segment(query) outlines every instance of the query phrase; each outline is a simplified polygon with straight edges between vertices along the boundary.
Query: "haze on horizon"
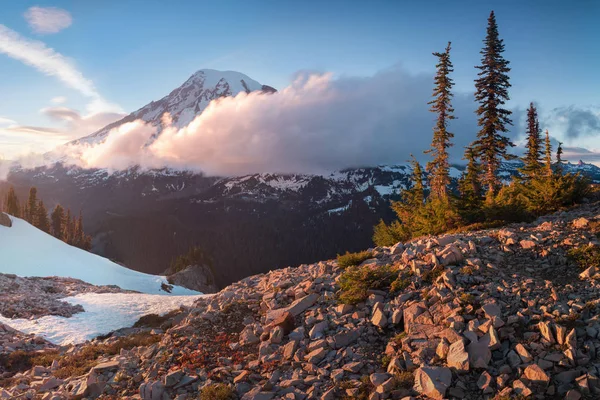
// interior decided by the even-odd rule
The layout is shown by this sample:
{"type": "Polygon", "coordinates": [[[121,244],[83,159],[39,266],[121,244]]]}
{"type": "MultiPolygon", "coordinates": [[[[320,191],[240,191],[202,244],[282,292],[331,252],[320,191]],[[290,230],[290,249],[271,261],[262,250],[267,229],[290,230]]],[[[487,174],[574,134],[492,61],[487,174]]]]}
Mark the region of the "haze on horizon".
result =
{"type": "MultiPolygon", "coordinates": [[[[427,112],[436,60],[430,53],[441,50],[452,40],[457,119],[450,127],[457,139],[454,157],[458,162],[462,146],[472,140],[476,131],[473,92],[487,16],[493,7],[511,66],[511,102],[514,124],[510,135],[518,142],[524,133],[522,113],[531,100],[538,104],[543,129],[549,129],[553,139],[564,142],[567,160],[600,163],[600,104],[597,97],[600,87],[594,68],[600,61],[600,52],[595,42],[600,35],[596,20],[600,13],[599,3],[582,2],[575,5],[557,1],[447,4],[438,0],[422,5],[393,2],[338,2],[268,3],[254,1],[221,3],[183,2],[173,5],[133,1],[126,4],[70,1],[20,2],[6,5],[0,23],[0,157],[11,159],[33,152],[41,153],[95,131],[154,100],[160,99],[187,79],[194,71],[205,68],[238,71],[259,82],[279,89],[278,98],[258,103],[251,95],[219,103],[196,127],[195,146],[207,146],[201,130],[210,128],[224,145],[217,151],[242,160],[248,159],[246,139],[265,133],[260,151],[282,154],[261,168],[278,172],[288,163],[300,173],[312,166],[339,168],[354,163],[399,163],[428,145],[434,116],[427,112]],[[316,152],[311,144],[299,141],[293,132],[300,132],[326,151],[316,152]],[[306,155],[299,160],[281,150],[290,148],[306,155]],[[231,121],[253,120],[245,130],[231,121]],[[240,139],[237,147],[232,145],[233,139],[240,139]]],[[[206,168],[220,174],[228,171],[215,162],[206,168]]],[[[250,163],[235,173],[258,169],[250,163]]],[[[178,156],[185,146],[167,148],[178,156]]]]}

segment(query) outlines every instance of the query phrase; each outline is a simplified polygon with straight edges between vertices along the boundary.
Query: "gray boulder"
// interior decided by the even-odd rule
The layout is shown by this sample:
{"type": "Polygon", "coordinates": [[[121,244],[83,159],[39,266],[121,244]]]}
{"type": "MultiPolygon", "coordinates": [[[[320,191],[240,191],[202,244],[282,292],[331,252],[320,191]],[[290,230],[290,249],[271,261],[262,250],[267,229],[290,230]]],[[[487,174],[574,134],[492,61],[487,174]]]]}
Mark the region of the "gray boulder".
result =
{"type": "Polygon", "coordinates": [[[4,213],[0,212],[0,226],[4,226],[9,228],[12,227],[12,221],[8,215],[4,213]]]}

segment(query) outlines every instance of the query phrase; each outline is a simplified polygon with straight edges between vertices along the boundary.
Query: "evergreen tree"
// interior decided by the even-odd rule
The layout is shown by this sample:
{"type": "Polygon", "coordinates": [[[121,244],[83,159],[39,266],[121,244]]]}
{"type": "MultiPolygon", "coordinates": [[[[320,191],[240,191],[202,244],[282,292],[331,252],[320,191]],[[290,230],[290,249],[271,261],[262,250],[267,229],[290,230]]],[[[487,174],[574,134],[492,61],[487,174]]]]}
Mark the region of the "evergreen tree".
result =
{"type": "Polygon", "coordinates": [[[29,193],[27,204],[25,211],[24,217],[26,221],[35,226],[38,227],[36,219],[37,215],[38,215],[37,210],[37,202],[38,204],[37,195],[37,190],[35,187],[31,187],[29,193]]]}
{"type": "Polygon", "coordinates": [[[539,128],[539,124],[537,110],[533,103],[530,103],[527,113],[527,126],[526,130],[527,136],[527,141],[526,146],[527,150],[522,160],[524,164],[520,171],[526,178],[530,179],[538,174],[542,169],[541,159],[542,159],[541,133],[539,128]]]}
{"type": "Polygon", "coordinates": [[[19,204],[19,201],[13,186],[12,185],[9,189],[4,202],[4,211],[9,214],[16,217],[21,217],[21,208],[19,204]]]}
{"type": "Polygon", "coordinates": [[[77,219],[73,218],[74,230],[72,244],[73,245],[82,249],[87,250],[91,250],[91,237],[85,234],[84,230],[83,217],[81,211],[77,219]]]}
{"type": "Polygon", "coordinates": [[[480,180],[481,172],[481,167],[478,162],[473,145],[466,147],[465,154],[463,159],[467,160],[467,164],[466,169],[458,183],[460,195],[459,202],[459,211],[467,221],[473,222],[478,219],[482,201],[482,193],[480,180]]]}
{"type": "Polygon", "coordinates": [[[548,130],[546,130],[545,137],[545,170],[546,176],[551,176],[552,174],[552,150],[550,138],[548,130]]]}
{"type": "Polygon", "coordinates": [[[63,228],[63,239],[62,239],[65,243],[72,244],[73,239],[74,235],[74,228],[72,219],[72,215],[70,209],[67,209],[67,211],[63,228]]]}
{"type": "Polygon", "coordinates": [[[480,66],[476,66],[480,71],[475,82],[476,90],[475,97],[479,105],[476,112],[479,116],[478,123],[480,127],[474,149],[477,155],[481,160],[484,170],[483,183],[487,186],[488,198],[492,197],[500,183],[497,172],[502,159],[515,159],[506,151],[515,144],[502,134],[508,131],[507,125],[513,125],[510,117],[511,111],[502,107],[509,98],[508,89],[511,85],[507,74],[510,70],[508,61],[503,58],[504,47],[503,40],[499,38],[498,29],[493,10],[488,19],[487,35],[484,41],[484,47],[481,52],[482,57],[480,66]]]}
{"type": "Polygon", "coordinates": [[[412,207],[417,207],[422,206],[425,198],[425,195],[423,181],[423,170],[420,164],[411,153],[411,163],[413,170],[411,177],[411,181],[412,185],[410,189],[406,190],[403,195],[404,203],[412,207]]]}
{"type": "Polygon", "coordinates": [[[563,143],[559,141],[558,144],[556,155],[556,172],[558,175],[562,175],[563,171],[563,164],[562,158],[563,150],[562,145],[563,143]]]}
{"type": "Polygon", "coordinates": [[[60,240],[64,240],[64,233],[65,215],[63,207],[59,203],[54,209],[51,215],[52,235],[60,240]]]}
{"type": "Polygon", "coordinates": [[[448,154],[447,149],[452,146],[450,141],[454,136],[447,128],[448,121],[456,118],[453,115],[454,110],[451,104],[451,100],[453,96],[451,90],[454,84],[449,75],[453,71],[453,67],[450,57],[451,42],[449,42],[444,53],[434,52],[433,55],[438,57],[437,72],[434,80],[435,86],[433,92],[434,99],[427,104],[431,105],[430,111],[437,113],[437,118],[432,141],[431,148],[424,153],[432,154],[433,158],[427,165],[427,170],[430,174],[429,177],[431,194],[441,199],[447,199],[447,188],[450,183],[448,154]]]}
{"type": "Polygon", "coordinates": [[[43,232],[50,233],[50,222],[48,218],[48,214],[43,201],[39,201],[36,210],[36,215],[35,219],[37,228],[43,231],[43,232]]]}

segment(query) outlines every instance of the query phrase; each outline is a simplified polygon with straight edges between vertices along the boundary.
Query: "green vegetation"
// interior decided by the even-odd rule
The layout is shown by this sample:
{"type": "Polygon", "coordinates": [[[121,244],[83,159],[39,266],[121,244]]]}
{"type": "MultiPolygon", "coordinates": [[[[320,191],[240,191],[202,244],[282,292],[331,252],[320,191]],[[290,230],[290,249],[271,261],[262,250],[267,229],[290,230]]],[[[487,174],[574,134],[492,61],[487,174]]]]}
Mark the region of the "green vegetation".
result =
{"type": "Polygon", "coordinates": [[[373,252],[367,250],[359,252],[353,253],[347,252],[343,255],[337,255],[338,266],[343,269],[347,268],[351,266],[358,266],[363,262],[368,259],[373,258],[373,252]]]}
{"type": "Polygon", "coordinates": [[[474,271],[473,267],[471,266],[465,266],[460,269],[460,273],[464,275],[473,275],[474,271]]]}
{"type": "Polygon", "coordinates": [[[590,267],[594,266],[600,268],[600,247],[596,246],[586,246],[584,247],[580,247],[574,248],[569,250],[567,254],[570,260],[576,264],[577,264],[580,269],[584,270],[590,267]]]}
{"type": "Polygon", "coordinates": [[[410,286],[410,285],[412,281],[411,280],[412,272],[408,271],[400,274],[398,276],[392,283],[390,286],[390,292],[399,292],[410,286]]]}
{"type": "Polygon", "coordinates": [[[422,281],[426,283],[431,284],[435,283],[438,277],[442,275],[444,269],[440,268],[433,268],[435,269],[425,271],[422,275],[422,281]]]}
{"type": "Polygon", "coordinates": [[[398,374],[395,375],[396,388],[399,389],[399,388],[410,389],[413,387],[414,383],[414,376],[412,372],[407,371],[403,371],[398,374]]]}
{"type": "Polygon", "coordinates": [[[197,246],[195,246],[190,248],[186,254],[178,256],[177,258],[172,261],[167,274],[172,274],[183,270],[190,266],[196,265],[201,266],[203,265],[209,267],[214,274],[212,257],[207,254],[204,250],[197,246]]]}
{"type": "Polygon", "coordinates": [[[231,387],[221,383],[211,384],[206,386],[201,389],[200,400],[232,400],[236,398],[231,387]]]}
{"type": "Polygon", "coordinates": [[[391,340],[393,342],[399,345],[401,345],[402,344],[402,340],[407,337],[407,333],[404,331],[403,331],[394,336],[391,340]]]}
{"type": "Polygon", "coordinates": [[[70,245],[89,251],[91,248],[91,236],[85,234],[84,230],[83,217],[80,211],[79,217],[72,216],[71,212],[68,208],[66,214],[64,208],[58,204],[49,216],[43,201],[37,198],[38,193],[35,187],[30,188],[28,200],[21,206],[13,186],[11,186],[6,195],[3,202],[3,209],[9,214],[23,219],[42,231],[48,233],[70,245]]]}
{"type": "Polygon", "coordinates": [[[391,356],[387,355],[383,355],[381,359],[381,364],[384,369],[387,369],[388,366],[391,361],[391,356]]]}
{"type": "Polygon", "coordinates": [[[460,295],[459,300],[463,305],[474,305],[476,304],[476,300],[474,296],[470,294],[464,293],[460,295]]]}
{"type": "Polygon", "coordinates": [[[48,367],[59,356],[59,352],[56,350],[50,350],[43,352],[30,352],[18,350],[8,354],[0,354],[0,368],[10,373],[15,373],[24,371],[29,369],[36,365],[48,367]]]}
{"type": "Polygon", "coordinates": [[[370,266],[356,267],[348,267],[341,276],[339,282],[340,289],[338,293],[338,301],[343,304],[357,304],[367,299],[368,295],[367,291],[371,289],[380,290],[387,289],[398,276],[398,272],[388,265],[376,267],[370,266]]]}
{"type": "Polygon", "coordinates": [[[458,183],[458,192],[451,193],[447,148],[452,146],[451,140],[454,135],[447,130],[447,125],[454,117],[451,102],[453,81],[449,76],[453,69],[450,59],[450,43],[444,53],[434,53],[438,60],[430,111],[437,114],[431,147],[424,152],[433,156],[427,164],[428,179],[430,190],[428,196],[423,182],[425,178],[421,164],[412,156],[411,186],[401,193],[400,201],[393,202],[391,207],[398,219],[389,223],[381,221],[374,228],[373,242],[379,246],[389,246],[399,242],[427,235],[438,235],[446,232],[468,230],[479,227],[496,226],[511,222],[532,221],[538,216],[559,210],[577,204],[590,193],[590,183],[579,174],[563,174],[562,145],[558,146],[555,163],[553,163],[551,140],[548,130],[543,142],[536,106],[531,103],[527,113],[526,136],[526,151],[521,160],[520,176],[513,177],[509,184],[502,183],[506,177],[500,175],[503,160],[511,160],[517,158],[508,151],[514,145],[505,134],[512,123],[510,117],[511,111],[503,107],[509,97],[509,62],[503,58],[504,44],[499,35],[494,12],[489,15],[485,45],[481,52],[481,65],[477,66],[480,71],[475,82],[479,131],[476,138],[465,150],[466,169],[458,183]]]}

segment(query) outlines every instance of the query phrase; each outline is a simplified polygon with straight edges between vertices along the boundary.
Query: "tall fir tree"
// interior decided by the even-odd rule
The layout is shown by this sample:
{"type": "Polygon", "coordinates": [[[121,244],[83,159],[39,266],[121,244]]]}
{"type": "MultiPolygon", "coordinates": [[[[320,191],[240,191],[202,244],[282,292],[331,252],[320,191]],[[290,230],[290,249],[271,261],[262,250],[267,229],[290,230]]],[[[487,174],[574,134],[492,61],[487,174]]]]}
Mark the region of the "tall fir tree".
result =
{"type": "Polygon", "coordinates": [[[449,76],[453,71],[453,67],[450,57],[451,44],[449,41],[444,53],[435,52],[432,54],[438,58],[437,71],[434,81],[435,85],[433,92],[434,99],[427,104],[431,105],[430,111],[438,114],[436,124],[433,130],[433,137],[430,149],[424,152],[432,155],[433,160],[427,163],[426,169],[429,173],[430,186],[432,195],[444,200],[448,199],[448,186],[450,183],[448,153],[447,149],[452,146],[451,140],[455,135],[447,130],[448,121],[456,118],[453,114],[454,110],[451,103],[453,95],[451,91],[454,84],[453,80],[449,76]]]}
{"type": "Polygon", "coordinates": [[[56,205],[56,206],[51,214],[51,232],[53,236],[63,241],[64,229],[65,217],[64,208],[60,204],[56,205]]]}
{"type": "Polygon", "coordinates": [[[26,221],[35,226],[38,227],[37,220],[38,213],[37,212],[38,201],[37,196],[37,190],[35,187],[31,187],[30,190],[24,217],[26,221]]]}
{"type": "Polygon", "coordinates": [[[4,203],[4,211],[9,214],[15,217],[21,217],[21,208],[19,204],[19,201],[13,186],[11,186],[8,191],[5,198],[4,203]]]}
{"type": "Polygon", "coordinates": [[[541,162],[543,154],[541,132],[539,128],[539,123],[537,110],[532,101],[527,111],[527,125],[526,130],[527,138],[527,142],[525,146],[527,150],[522,159],[524,166],[519,170],[528,180],[539,174],[542,169],[542,162],[541,162]]]}
{"type": "Polygon", "coordinates": [[[556,164],[555,171],[557,175],[562,175],[563,173],[563,161],[562,159],[563,149],[562,147],[563,143],[559,141],[558,144],[556,155],[556,164]]]}
{"type": "Polygon", "coordinates": [[[84,250],[91,250],[91,237],[85,234],[84,227],[83,218],[81,210],[79,216],[76,222],[76,226],[75,230],[76,234],[76,241],[74,245],[84,250]]]}
{"type": "Polygon", "coordinates": [[[67,211],[64,222],[63,231],[63,241],[69,244],[71,244],[73,239],[74,233],[74,227],[72,221],[72,215],[70,209],[67,209],[67,211]]]}
{"type": "Polygon", "coordinates": [[[548,130],[546,130],[545,135],[545,163],[544,167],[546,176],[551,176],[552,174],[552,149],[551,142],[548,130]]]}
{"type": "Polygon", "coordinates": [[[510,70],[509,63],[502,55],[504,48],[503,40],[499,38],[498,28],[493,10],[488,19],[487,33],[482,52],[481,66],[476,66],[480,71],[475,82],[476,90],[475,97],[480,106],[477,108],[479,131],[473,148],[480,159],[484,169],[483,182],[487,188],[489,199],[493,196],[500,184],[497,172],[502,159],[514,159],[514,156],[508,153],[508,149],[515,145],[503,133],[508,131],[507,125],[513,125],[510,117],[511,111],[503,107],[505,103],[509,98],[508,90],[510,86],[508,73],[510,70]]]}
{"type": "Polygon", "coordinates": [[[40,200],[37,206],[36,211],[36,224],[37,228],[43,231],[43,232],[50,233],[50,222],[48,218],[48,213],[43,201],[40,200]]]}

